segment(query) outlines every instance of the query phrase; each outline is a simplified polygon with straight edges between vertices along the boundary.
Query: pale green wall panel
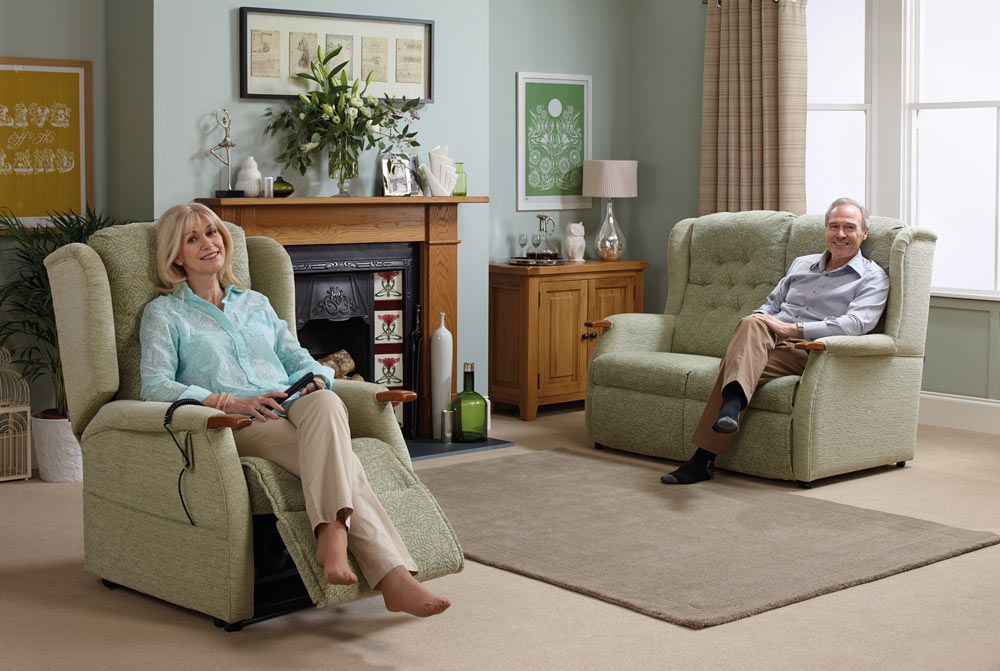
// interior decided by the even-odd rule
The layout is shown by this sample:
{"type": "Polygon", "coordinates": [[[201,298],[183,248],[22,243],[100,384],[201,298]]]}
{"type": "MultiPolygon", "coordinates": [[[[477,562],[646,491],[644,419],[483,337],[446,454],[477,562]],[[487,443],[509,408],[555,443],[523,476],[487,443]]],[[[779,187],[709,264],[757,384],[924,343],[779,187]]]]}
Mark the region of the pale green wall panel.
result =
{"type": "Polygon", "coordinates": [[[630,135],[631,157],[638,160],[638,197],[632,205],[629,231],[630,257],[651,262],[645,276],[644,311],[661,313],[665,306],[667,287],[666,249],[669,231],[681,219],[697,216],[700,160],[701,104],[706,8],[696,1],[666,2],[659,0],[632,0],[629,28],[631,50],[630,85],[630,135]]]}
{"type": "Polygon", "coordinates": [[[156,168],[153,149],[154,131],[158,110],[154,109],[153,80],[153,0],[107,0],[108,133],[108,176],[109,194],[108,213],[118,218],[139,221],[151,220],[153,216],[153,176],[156,168]]]}
{"type": "MultiPolygon", "coordinates": [[[[593,258],[593,239],[599,229],[603,213],[600,199],[594,199],[591,209],[531,211],[517,211],[516,182],[516,102],[516,72],[591,75],[593,115],[592,134],[592,159],[629,159],[629,130],[633,123],[633,105],[628,74],[631,67],[628,30],[630,3],[608,0],[512,0],[490,2],[489,27],[491,45],[489,79],[491,105],[489,110],[491,226],[490,258],[501,261],[521,251],[516,241],[517,233],[538,231],[537,213],[548,213],[557,223],[556,237],[561,250],[566,223],[583,221],[587,232],[587,258],[593,258]]],[[[631,201],[623,199],[616,202],[616,211],[629,237],[631,201]]],[[[642,258],[642,251],[629,247],[627,257],[642,258]]],[[[470,184],[477,179],[470,175],[470,184]]]]}
{"type": "Polygon", "coordinates": [[[1000,304],[991,302],[932,297],[925,351],[925,360],[922,390],[967,396],[1000,398],[996,393],[997,361],[1000,356],[1000,346],[993,326],[1000,304]]]}

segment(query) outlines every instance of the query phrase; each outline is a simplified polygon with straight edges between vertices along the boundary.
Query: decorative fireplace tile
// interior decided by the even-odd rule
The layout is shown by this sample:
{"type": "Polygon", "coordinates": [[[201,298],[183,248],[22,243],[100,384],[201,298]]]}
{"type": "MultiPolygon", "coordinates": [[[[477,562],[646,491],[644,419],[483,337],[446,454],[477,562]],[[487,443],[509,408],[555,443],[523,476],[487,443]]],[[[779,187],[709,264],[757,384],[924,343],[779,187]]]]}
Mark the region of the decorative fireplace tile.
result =
{"type": "MultiPolygon", "coordinates": [[[[402,388],[404,378],[403,349],[404,343],[403,288],[403,274],[400,270],[374,272],[373,276],[374,298],[374,336],[372,346],[374,361],[374,382],[393,388],[402,388]]],[[[393,407],[399,424],[403,423],[402,404],[394,403],[393,407]]]]}

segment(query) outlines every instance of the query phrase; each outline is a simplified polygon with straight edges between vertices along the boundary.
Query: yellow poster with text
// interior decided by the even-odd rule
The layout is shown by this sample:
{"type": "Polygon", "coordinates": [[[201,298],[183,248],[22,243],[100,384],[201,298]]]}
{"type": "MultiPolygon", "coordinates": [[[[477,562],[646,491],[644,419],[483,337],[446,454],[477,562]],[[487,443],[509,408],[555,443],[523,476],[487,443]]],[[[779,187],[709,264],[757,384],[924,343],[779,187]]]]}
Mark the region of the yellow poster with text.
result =
{"type": "Polygon", "coordinates": [[[77,68],[60,68],[34,69],[30,66],[0,64],[0,209],[12,211],[17,217],[39,217],[51,212],[71,210],[82,212],[86,203],[85,164],[85,148],[84,72],[77,68]]]}

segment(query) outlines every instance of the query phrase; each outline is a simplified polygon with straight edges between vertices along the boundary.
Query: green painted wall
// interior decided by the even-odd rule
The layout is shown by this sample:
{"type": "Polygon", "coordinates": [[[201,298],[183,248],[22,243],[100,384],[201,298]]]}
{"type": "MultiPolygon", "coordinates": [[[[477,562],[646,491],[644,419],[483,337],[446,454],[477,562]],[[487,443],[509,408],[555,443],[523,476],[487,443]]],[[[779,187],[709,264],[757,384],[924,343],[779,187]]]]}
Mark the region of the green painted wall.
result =
{"type": "Polygon", "coordinates": [[[639,161],[638,197],[633,205],[629,232],[630,258],[648,260],[651,267],[646,271],[644,306],[645,312],[662,312],[666,301],[667,279],[666,258],[667,238],[671,229],[681,219],[697,216],[700,155],[702,79],[706,10],[699,2],[662,2],[658,0],[632,0],[629,28],[631,61],[629,94],[626,106],[630,119],[631,156],[639,161]]]}
{"type": "MultiPolygon", "coordinates": [[[[630,129],[632,122],[630,95],[629,3],[610,0],[511,0],[507,2],[491,2],[489,14],[490,54],[489,82],[490,96],[489,122],[491,222],[490,259],[503,260],[521,251],[515,240],[520,232],[530,233],[539,230],[535,214],[548,213],[557,223],[556,238],[561,246],[566,223],[583,221],[587,232],[588,257],[592,257],[592,241],[600,226],[602,214],[599,198],[589,210],[517,211],[516,178],[517,99],[516,78],[518,72],[530,72],[591,75],[593,116],[592,133],[592,159],[630,159],[630,129]]],[[[627,238],[632,223],[628,213],[632,203],[622,200],[615,204],[627,238]]],[[[631,247],[626,254],[631,258],[641,258],[631,247]]],[[[470,173],[470,183],[478,183],[476,174],[470,173]]]]}

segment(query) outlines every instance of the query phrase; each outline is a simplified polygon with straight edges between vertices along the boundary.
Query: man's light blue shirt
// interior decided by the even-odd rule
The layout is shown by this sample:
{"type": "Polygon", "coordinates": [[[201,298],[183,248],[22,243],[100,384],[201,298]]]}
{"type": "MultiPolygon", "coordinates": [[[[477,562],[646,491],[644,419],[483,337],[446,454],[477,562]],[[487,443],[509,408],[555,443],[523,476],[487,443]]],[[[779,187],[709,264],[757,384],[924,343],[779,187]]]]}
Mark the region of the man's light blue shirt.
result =
{"type": "Polygon", "coordinates": [[[274,391],[282,391],[308,372],[325,379],[329,388],[334,374],[334,370],[316,362],[288,331],[287,323],[279,318],[264,295],[251,290],[240,290],[232,286],[225,287],[222,310],[194,294],[186,283],[182,283],[177,292],[153,299],[144,309],[140,326],[142,394],[143,400],[171,402],[183,398],[191,398],[203,402],[211,393],[226,392],[238,397],[249,397],[274,391]]]}
{"type": "Polygon", "coordinates": [[[754,312],[770,314],[785,322],[802,323],[804,338],[810,340],[833,335],[860,335],[871,331],[878,322],[887,300],[889,289],[889,278],[878,264],[863,257],[860,250],[844,266],[832,271],[824,270],[827,252],[795,258],[785,276],[768,297],[766,302],[754,312]]]}

